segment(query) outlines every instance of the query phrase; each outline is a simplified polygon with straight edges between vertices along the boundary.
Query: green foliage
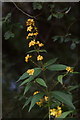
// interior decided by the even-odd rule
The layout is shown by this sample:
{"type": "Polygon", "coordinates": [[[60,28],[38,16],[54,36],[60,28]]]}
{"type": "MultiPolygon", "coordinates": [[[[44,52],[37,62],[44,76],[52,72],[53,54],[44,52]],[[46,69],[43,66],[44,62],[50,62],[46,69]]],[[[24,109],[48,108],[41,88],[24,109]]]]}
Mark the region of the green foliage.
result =
{"type": "Polygon", "coordinates": [[[59,75],[58,77],[58,81],[62,84],[63,84],[63,78],[64,76],[63,75],[59,75]]]}
{"type": "Polygon", "coordinates": [[[72,95],[62,92],[58,91],[55,91],[51,92],[52,96],[63,103],[67,105],[72,109],[76,109],[75,108],[72,102],[72,95]]]}
{"type": "Polygon", "coordinates": [[[57,60],[57,58],[53,58],[55,59],[52,59],[46,62],[44,65],[45,68],[51,65],[52,64],[54,64],[57,60]]]}
{"type": "Polygon", "coordinates": [[[34,95],[31,101],[31,104],[29,108],[29,111],[32,109],[36,102],[40,102],[38,101],[43,97],[44,93],[39,93],[35,95],[34,95]]]}
{"type": "Polygon", "coordinates": [[[34,2],[33,5],[33,9],[35,10],[38,9],[36,10],[41,10],[42,8],[42,3],[36,2],[34,2]]]}
{"type": "Polygon", "coordinates": [[[48,70],[55,71],[60,71],[65,70],[67,66],[66,65],[58,64],[53,64],[55,65],[51,65],[47,67],[48,70]]]}
{"type": "Polygon", "coordinates": [[[9,38],[14,38],[15,35],[13,35],[15,34],[10,31],[8,31],[4,34],[5,40],[11,39],[9,38]]]}
{"type": "Polygon", "coordinates": [[[67,112],[63,112],[61,116],[57,118],[66,118],[69,114],[73,112],[74,111],[65,111],[67,112]]]}
{"type": "Polygon", "coordinates": [[[45,50],[33,50],[26,52],[28,53],[39,52],[37,53],[42,52],[46,52],[47,54],[47,51],[45,50]]]}
{"type": "Polygon", "coordinates": [[[34,72],[35,71],[33,75],[30,75],[28,79],[24,80],[20,85],[21,86],[29,82],[30,82],[36,78],[41,72],[41,68],[34,68],[34,72]]]}
{"type": "Polygon", "coordinates": [[[32,100],[32,96],[30,96],[26,101],[23,107],[23,108],[27,106],[31,101],[32,100]]]}
{"type": "Polygon", "coordinates": [[[25,88],[24,93],[25,96],[26,92],[28,92],[28,91],[31,87],[33,84],[32,83],[28,83],[25,88]]]}
{"type": "Polygon", "coordinates": [[[42,78],[37,78],[35,81],[39,84],[45,87],[47,87],[47,86],[45,82],[42,78]]]}

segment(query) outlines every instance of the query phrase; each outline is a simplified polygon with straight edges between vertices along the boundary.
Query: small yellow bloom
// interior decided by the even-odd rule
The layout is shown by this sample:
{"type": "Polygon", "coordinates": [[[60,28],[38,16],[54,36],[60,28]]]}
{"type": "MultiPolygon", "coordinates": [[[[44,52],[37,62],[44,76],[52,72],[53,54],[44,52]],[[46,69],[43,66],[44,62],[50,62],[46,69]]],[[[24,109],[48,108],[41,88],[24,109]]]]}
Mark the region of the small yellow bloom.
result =
{"type": "Polygon", "coordinates": [[[39,40],[38,42],[37,40],[36,44],[40,44],[39,40]]]}
{"type": "Polygon", "coordinates": [[[55,116],[57,112],[56,113],[56,109],[50,109],[50,115],[55,116]]]}
{"type": "Polygon", "coordinates": [[[39,91],[36,91],[32,94],[35,95],[39,93],[39,91]]]}
{"type": "Polygon", "coordinates": [[[34,69],[28,69],[27,72],[29,75],[33,75],[34,73],[34,69]]]}
{"type": "Polygon", "coordinates": [[[48,101],[48,97],[46,96],[44,96],[44,100],[47,101],[48,101]]]}
{"type": "Polygon", "coordinates": [[[73,69],[70,67],[66,67],[66,70],[69,72],[73,72],[73,69]]]}
{"type": "Polygon", "coordinates": [[[39,55],[38,54],[37,59],[38,61],[43,60],[43,56],[39,55]]]}
{"type": "Polygon", "coordinates": [[[34,36],[36,36],[38,35],[38,32],[34,33],[33,32],[34,36]]]}
{"type": "Polygon", "coordinates": [[[33,36],[34,36],[34,33],[30,33],[29,32],[28,37],[33,36]]]}
{"type": "Polygon", "coordinates": [[[25,61],[28,62],[29,60],[29,58],[33,57],[28,54],[25,58],[25,61]]]}
{"type": "Polygon", "coordinates": [[[35,40],[31,40],[31,42],[29,42],[29,47],[34,46],[36,44],[35,40]]]}
{"type": "Polygon", "coordinates": [[[41,47],[45,45],[42,43],[37,44],[40,46],[38,47],[41,47]]]}
{"type": "Polygon", "coordinates": [[[27,26],[32,25],[34,26],[35,24],[34,19],[28,19],[26,22],[26,24],[27,26]]]}
{"type": "Polygon", "coordinates": [[[37,27],[34,27],[35,30],[38,31],[37,27]]]}
{"type": "Polygon", "coordinates": [[[27,27],[27,31],[32,31],[33,27],[32,26],[28,26],[30,27],[27,27]]]}
{"type": "Polygon", "coordinates": [[[61,107],[58,106],[57,109],[60,110],[61,110],[61,107]]]}
{"type": "Polygon", "coordinates": [[[62,112],[62,110],[58,110],[55,116],[56,117],[57,117],[61,116],[62,112]]]}
{"type": "Polygon", "coordinates": [[[44,99],[40,99],[40,102],[36,102],[36,104],[40,107],[43,105],[44,99]]]}

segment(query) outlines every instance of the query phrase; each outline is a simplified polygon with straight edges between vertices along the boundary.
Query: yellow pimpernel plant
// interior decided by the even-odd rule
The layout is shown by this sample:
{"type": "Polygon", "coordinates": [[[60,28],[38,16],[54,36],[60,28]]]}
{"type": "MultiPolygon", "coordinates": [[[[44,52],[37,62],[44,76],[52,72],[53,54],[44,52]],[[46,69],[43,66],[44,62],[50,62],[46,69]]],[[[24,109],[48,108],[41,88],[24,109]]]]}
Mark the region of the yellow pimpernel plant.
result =
{"type": "Polygon", "coordinates": [[[44,55],[47,51],[42,47],[45,47],[44,43],[43,43],[39,40],[37,36],[39,35],[38,30],[37,26],[36,28],[36,22],[33,20],[35,19],[29,19],[26,21],[27,33],[26,38],[28,42],[28,46],[30,49],[30,50],[26,56],[25,54],[25,61],[27,66],[30,61],[36,67],[31,67],[25,71],[21,77],[20,77],[18,81],[22,81],[21,82],[20,86],[24,86],[24,96],[28,97],[27,98],[24,105],[23,104],[23,108],[30,104],[29,111],[30,112],[35,105],[36,108],[36,105],[40,107],[45,107],[43,108],[47,109],[46,117],[50,119],[49,120],[52,118],[64,118],[68,116],[70,117],[73,113],[74,114],[75,107],[72,101],[72,95],[69,85],[67,87],[65,84],[66,76],[73,75],[74,75],[75,71],[74,73],[73,67],[71,67],[67,65],[65,65],[58,63],[57,58],[53,58],[49,60],[46,63],[44,59],[45,59],[44,55]],[[31,95],[27,93],[30,91],[31,95]],[[34,60],[33,58],[35,58],[35,62],[34,60]],[[59,74],[54,74],[57,73],[59,74]],[[33,88],[35,89],[32,89],[33,88]]]}

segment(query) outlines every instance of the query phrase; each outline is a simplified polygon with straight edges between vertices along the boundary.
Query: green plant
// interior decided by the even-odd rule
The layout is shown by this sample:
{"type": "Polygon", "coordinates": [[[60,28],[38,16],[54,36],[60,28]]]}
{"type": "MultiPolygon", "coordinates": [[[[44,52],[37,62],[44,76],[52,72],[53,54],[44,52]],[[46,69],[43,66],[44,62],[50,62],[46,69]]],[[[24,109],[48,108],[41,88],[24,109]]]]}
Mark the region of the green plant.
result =
{"type": "MultiPolygon", "coordinates": [[[[72,74],[76,74],[79,72],[74,72],[74,68],[67,65],[65,65],[57,63],[57,58],[54,58],[50,60],[45,63],[44,62],[43,52],[44,53],[48,52],[44,49],[41,48],[45,45],[39,41],[37,35],[38,37],[38,29],[37,29],[35,21],[32,19],[28,19],[26,23],[27,28],[27,32],[28,34],[26,37],[26,38],[29,42],[29,45],[28,45],[31,49],[31,47],[35,50],[30,50],[26,56],[25,59],[25,61],[28,65],[28,62],[32,62],[36,67],[28,69],[18,80],[18,82],[22,82],[20,84],[20,86],[24,86],[24,89],[23,96],[26,96],[26,98],[25,104],[24,104],[23,108],[30,104],[29,111],[30,112],[32,108],[36,105],[37,105],[40,107],[44,107],[48,109],[48,116],[45,117],[49,117],[49,120],[50,120],[51,117],[56,118],[64,118],[68,116],[68,115],[70,116],[75,113],[75,107],[72,101],[73,101],[73,97],[71,92],[72,90],[70,92],[69,86],[65,86],[64,80],[66,79],[64,78],[72,74]],[[55,77],[47,78],[47,76],[46,71],[48,74],[49,70],[51,72],[50,76],[53,75],[55,74],[55,75],[55,77]],[[29,90],[34,87],[33,92],[30,94],[32,95],[27,96],[26,95],[29,90]],[[58,73],[60,74],[56,74],[54,73],[58,73]]],[[[76,89],[76,87],[74,85],[72,89],[76,89]]],[[[78,85],[77,87],[79,87],[78,85]]]]}

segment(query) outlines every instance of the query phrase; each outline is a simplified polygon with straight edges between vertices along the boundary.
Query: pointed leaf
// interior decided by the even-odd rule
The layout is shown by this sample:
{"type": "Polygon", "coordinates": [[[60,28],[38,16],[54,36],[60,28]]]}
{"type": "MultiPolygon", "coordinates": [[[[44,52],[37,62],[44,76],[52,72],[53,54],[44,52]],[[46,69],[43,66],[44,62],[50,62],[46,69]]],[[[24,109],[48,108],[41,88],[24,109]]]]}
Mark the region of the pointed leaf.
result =
{"type": "Polygon", "coordinates": [[[67,112],[63,112],[60,117],[57,118],[66,118],[69,114],[73,112],[74,111],[65,111],[67,112]]]}
{"type": "Polygon", "coordinates": [[[32,98],[32,96],[30,96],[26,101],[22,109],[27,106],[30,102],[32,98]]]}
{"type": "Polygon", "coordinates": [[[30,77],[22,82],[20,85],[21,86],[31,81],[38,76],[41,72],[41,68],[34,68],[34,74],[33,75],[29,75],[30,77]]]}
{"type": "Polygon", "coordinates": [[[23,73],[23,74],[17,81],[17,82],[21,80],[25,79],[29,77],[29,74],[27,72],[23,73]]]}
{"type": "Polygon", "coordinates": [[[42,78],[37,78],[35,81],[39,84],[45,87],[47,87],[47,86],[45,82],[42,78]]]}
{"type": "Polygon", "coordinates": [[[75,109],[75,107],[72,102],[72,95],[62,92],[58,91],[54,91],[51,93],[53,97],[64,103],[70,107],[70,108],[75,109]]]}
{"type": "Polygon", "coordinates": [[[35,95],[34,95],[31,101],[31,105],[30,106],[29,111],[32,109],[36,102],[40,102],[39,101],[44,95],[44,93],[39,93],[35,95]]]}
{"type": "Polygon", "coordinates": [[[29,84],[25,87],[24,94],[24,96],[26,92],[31,88],[32,84],[33,83],[27,83],[29,84]]]}
{"type": "Polygon", "coordinates": [[[59,75],[58,77],[58,81],[62,84],[63,84],[63,80],[62,80],[64,76],[63,75],[59,75]]]}
{"type": "Polygon", "coordinates": [[[51,65],[47,67],[48,70],[55,71],[60,71],[65,70],[67,66],[66,65],[58,64],[53,64],[55,65],[51,65]]]}
{"type": "Polygon", "coordinates": [[[55,59],[52,59],[48,61],[44,64],[44,67],[46,67],[56,62],[57,58],[53,58],[55,59]]]}

